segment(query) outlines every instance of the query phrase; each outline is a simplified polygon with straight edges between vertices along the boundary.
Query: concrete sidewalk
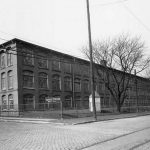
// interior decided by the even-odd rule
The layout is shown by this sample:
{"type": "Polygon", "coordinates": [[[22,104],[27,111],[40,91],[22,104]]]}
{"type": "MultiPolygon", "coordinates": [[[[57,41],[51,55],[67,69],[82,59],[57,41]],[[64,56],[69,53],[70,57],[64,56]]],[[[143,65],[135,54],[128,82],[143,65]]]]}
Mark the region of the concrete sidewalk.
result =
{"type": "MultiPolygon", "coordinates": [[[[18,122],[35,123],[46,123],[58,125],[74,125],[88,123],[95,122],[95,120],[93,117],[76,118],[68,119],[51,119],[35,118],[31,118],[15,117],[0,117],[0,121],[11,121],[18,122]]],[[[99,116],[97,116],[97,120],[96,121],[104,121],[118,119],[129,118],[133,117],[137,117],[141,116],[150,115],[150,112],[142,112],[138,113],[129,113],[123,114],[125,113],[119,114],[120,113],[116,114],[102,114],[99,116]]]]}

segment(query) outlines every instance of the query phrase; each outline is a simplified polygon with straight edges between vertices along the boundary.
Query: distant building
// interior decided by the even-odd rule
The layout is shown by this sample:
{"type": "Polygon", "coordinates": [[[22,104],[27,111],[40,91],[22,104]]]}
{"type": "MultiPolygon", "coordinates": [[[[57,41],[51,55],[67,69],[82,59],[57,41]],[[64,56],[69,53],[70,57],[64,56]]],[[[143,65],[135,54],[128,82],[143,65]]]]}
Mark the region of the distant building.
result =
{"type": "MultiPolygon", "coordinates": [[[[18,39],[14,39],[0,45],[0,102],[1,110],[11,112],[19,110],[39,110],[43,108],[48,99],[54,98],[56,100],[63,100],[63,107],[70,108],[74,107],[85,108],[89,107],[90,84],[89,71],[89,62],[81,59],[46,48],[27,42],[18,39]]],[[[95,88],[101,97],[101,103],[102,107],[114,106],[115,105],[108,90],[105,87],[104,83],[95,75],[95,88]]],[[[138,95],[141,101],[138,103],[146,104],[150,104],[150,81],[141,77],[137,77],[138,79],[138,95]]],[[[135,104],[135,87],[134,76],[133,81],[130,85],[129,91],[129,95],[124,105],[135,104]]],[[[100,69],[104,66],[99,65],[100,69]]]]}

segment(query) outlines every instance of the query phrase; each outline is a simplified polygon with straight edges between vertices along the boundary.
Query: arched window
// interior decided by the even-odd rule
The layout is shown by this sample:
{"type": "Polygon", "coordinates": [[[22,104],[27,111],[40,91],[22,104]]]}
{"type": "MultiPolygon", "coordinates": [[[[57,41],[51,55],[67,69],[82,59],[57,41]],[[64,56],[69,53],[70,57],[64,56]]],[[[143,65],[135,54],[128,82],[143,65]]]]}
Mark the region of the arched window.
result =
{"type": "Polygon", "coordinates": [[[8,97],[9,109],[14,109],[14,102],[13,95],[12,94],[8,95],[8,97]]]}
{"type": "Polygon", "coordinates": [[[24,109],[27,110],[32,110],[34,107],[34,96],[31,94],[25,94],[24,96],[23,94],[23,99],[24,109]]]}
{"type": "Polygon", "coordinates": [[[81,90],[81,80],[77,78],[76,78],[74,82],[74,91],[76,92],[80,92],[81,90]]]}
{"type": "Polygon", "coordinates": [[[83,102],[83,104],[82,104],[84,108],[89,108],[89,96],[85,96],[83,102]]]}
{"type": "Polygon", "coordinates": [[[90,92],[89,91],[89,80],[84,80],[83,85],[83,91],[86,93],[90,92]]]}
{"type": "Polygon", "coordinates": [[[61,83],[60,76],[58,75],[53,75],[52,84],[52,89],[56,91],[60,91],[61,89],[61,83]]]}
{"type": "Polygon", "coordinates": [[[7,66],[9,66],[13,65],[12,56],[12,55],[9,51],[7,54],[7,66]]]}
{"type": "Polygon", "coordinates": [[[81,97],[79,96],[75,96],[75,103],[77,108],[80,108],[81,104],[81,97]]]}
{"type": "Polygon", "coordinates": [[[5,68],[5,54],[1,54],[0,59],[0,65],[1,69],[5,68]]]}
{"type": "Polygon", "coordinates": [[[8,71],[8,89],[12,89],[13,87],[13,75],[12,71],[8,71]]]}
{"type": "Polygon", "coordinates": [[[70,108],[72,105],[72,97],[70,95],[66,95],[68,96],[65,96],[64,106],[67,108],[70,108]]]}
{"type": "Polygon", "coordinates": [[[39,73],[39,78],[38,76],[39,80],[39,88],[48,88],[48,75],[45,73],[41,73],[43,72],[39,73]]]}
{"type": "Polygon", "coordinates": [[[49,106],[49,105],[47,101],[46,102],[46,98],[49,96],[45,94],[43,94],[39,96],[39,108],[40,110],[44,110],[50,107],[49,106]],[[48,105],[47,106],[47,104],[48,104],[48,105]]]}
{"type": "Polygon", "coordinates": [[[23,71],[23,87],[30,87],[28,88],[34,87],[34,75],[32,71],[25,70],[27,71],[23,71]]]}
{"type": "Polygon", "coordinates": [[[4,90],[6,89],[6,75],[7,74],[3,73],[1,75],[1,89],[4,90]]]}
{"type": "Polygon", "coordinates": [[[8,109],[7,108],[7,103],[6,96],[4,94],[2,97],[2,110],[8,109]]]}
{"type": "Polygon", "coordinates": [[[72,86],[71,79],[70,77],[65,77],[64,80],[64,87],[65,91],[71,91],[72,90],[72,86]]]}

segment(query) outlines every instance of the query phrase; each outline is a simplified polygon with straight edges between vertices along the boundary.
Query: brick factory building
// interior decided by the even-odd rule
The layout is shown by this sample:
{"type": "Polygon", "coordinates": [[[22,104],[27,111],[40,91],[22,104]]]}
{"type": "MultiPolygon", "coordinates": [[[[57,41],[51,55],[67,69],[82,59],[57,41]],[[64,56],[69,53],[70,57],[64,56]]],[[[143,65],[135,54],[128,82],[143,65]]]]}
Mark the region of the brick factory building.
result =
{"type": "MultiPolygon", "coordinates": [[[[0,101],[1,111],[13,112],[20,110],[39,110],[44,108],[47,100],[52,98],[58,101],[62,100],[64,108],[72,108],[77,106],[80,108],[89,108],[90,83],[89,72],[90,68],[89,67],[90,65],[88,61],[78,58],[62,53],[46,48],[34,44],[18,39],[14,39],[0,45],[0,81],[0,101]]],[[[138,83],[138,90],[139,104],[145,106],[150,105],[150,81],[147,79],[141,77],[137,77],[138,83]]],[[[110,106],[115,106],[115,104],[111,97],[110,93],[105,87],[104,83],[95,75],[95,87],[101,98],[101,104],[102,108],[110,106]]],[[[124,105],[128,105],[129,103],[135,105],[136,101],[135,86],[134,81],[130,84],[128,100],[126,98],[124,105]]],[[[98,66],[103,70],[103,65],[98,66]]]]}

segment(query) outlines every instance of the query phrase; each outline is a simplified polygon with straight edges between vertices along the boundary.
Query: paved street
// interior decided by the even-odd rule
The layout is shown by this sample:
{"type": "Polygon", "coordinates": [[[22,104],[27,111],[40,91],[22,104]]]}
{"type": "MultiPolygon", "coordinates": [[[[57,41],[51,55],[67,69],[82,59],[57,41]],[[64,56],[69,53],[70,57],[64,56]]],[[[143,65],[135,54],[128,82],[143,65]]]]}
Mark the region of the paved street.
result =
{"type": "Polygon", "coordinates": [[[104,149],[107,150],[111,149],[118,150],[134,149],[141,150],[150,150],[150,116],[144,116],[142,117],[130,118],[114,120],[76,125],[71,125],[45,124],[37,123],[39,124],[31,123],[24,123],[10,122],[0,121],[0,150],[83,150],[81,149],[88,150],[104,149]]]}

